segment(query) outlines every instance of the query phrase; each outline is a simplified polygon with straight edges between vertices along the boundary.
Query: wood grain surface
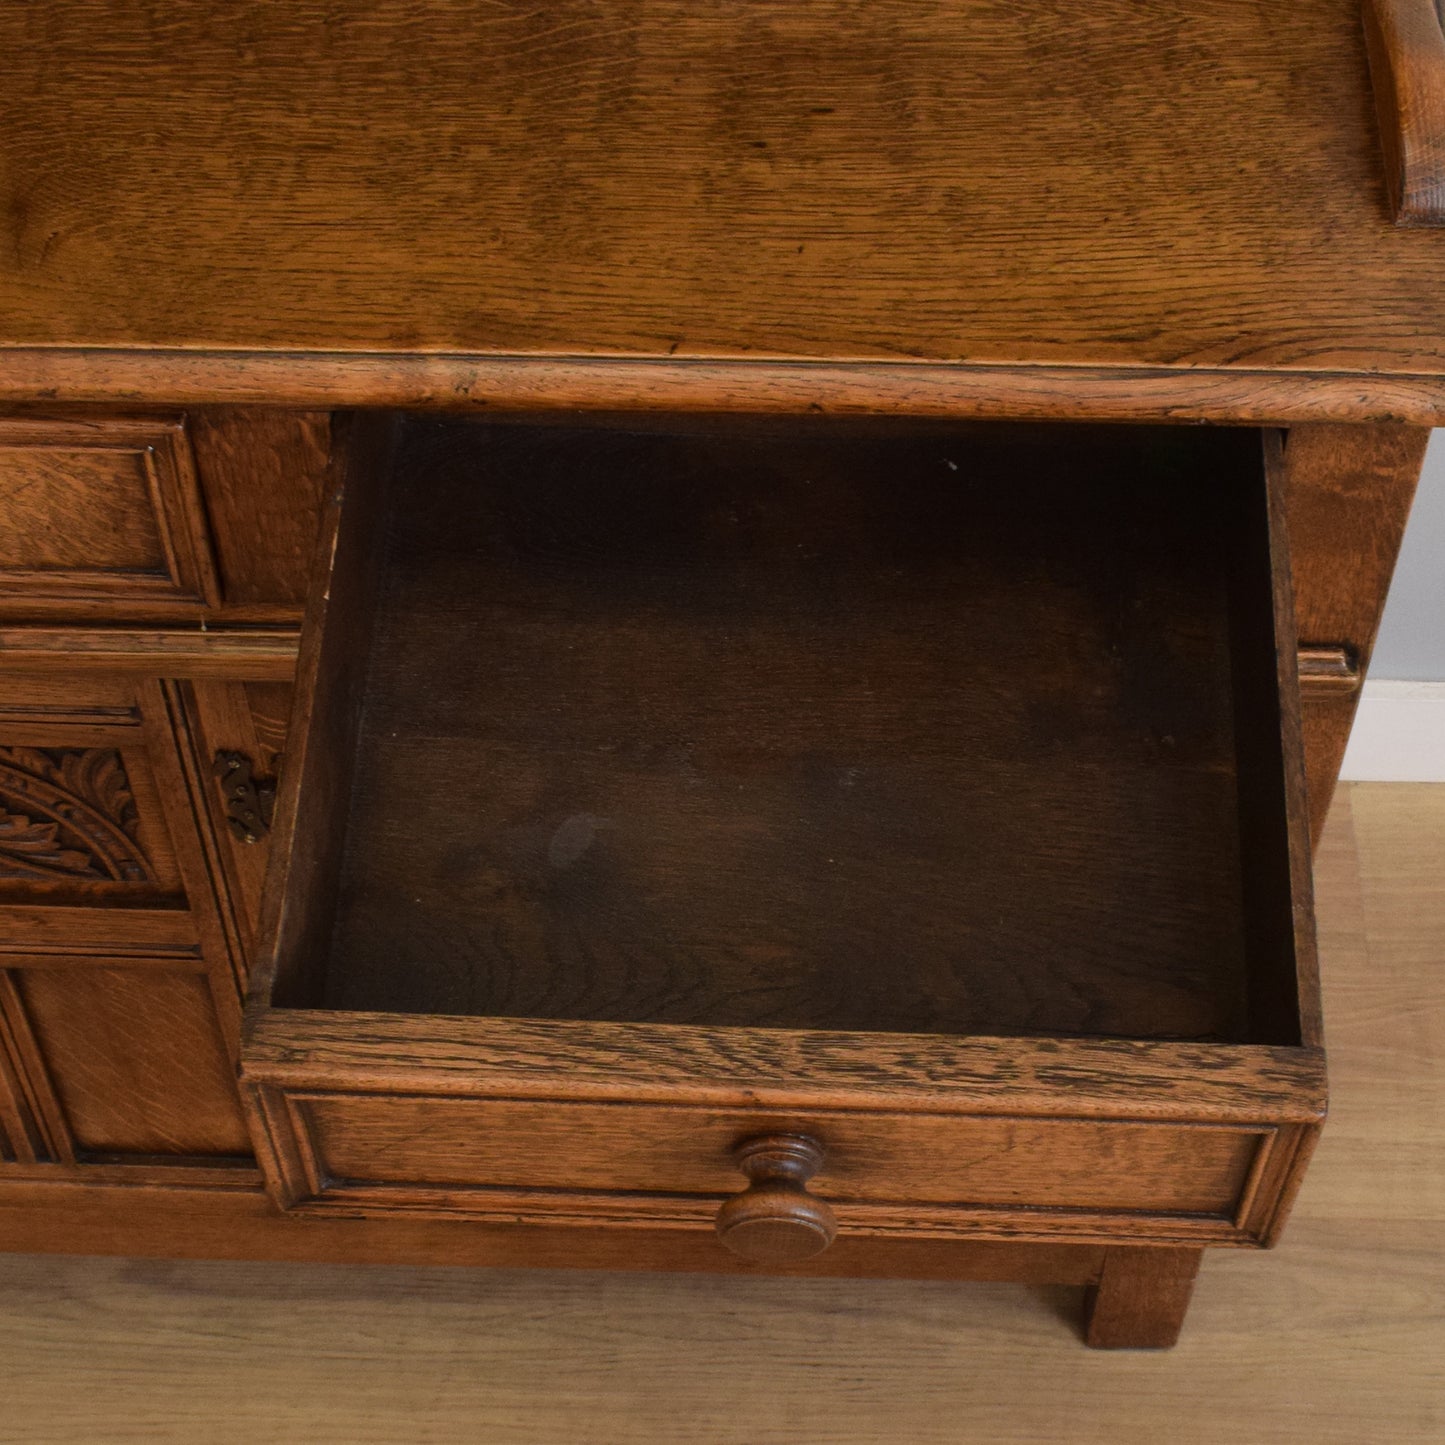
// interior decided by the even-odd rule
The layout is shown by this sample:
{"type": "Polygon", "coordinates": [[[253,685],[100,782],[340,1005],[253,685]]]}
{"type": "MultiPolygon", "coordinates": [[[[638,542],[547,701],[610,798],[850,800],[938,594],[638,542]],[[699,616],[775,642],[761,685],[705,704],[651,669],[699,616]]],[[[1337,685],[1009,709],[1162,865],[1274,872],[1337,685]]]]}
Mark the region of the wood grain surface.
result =
{"type": "Polygon", "coordinates": [[[899,362],[655,359],[402,352],[244,352],[170,348],[0,347],[0,397],[13,402],[62,395],[74,401],[184,405],[215,403],[323,408],[385,407],[449,412],[638,410],[674,412],[882,414],[945,417],[1254,423],[1275,425],[1298,421],[1445,424],[1445,384],[1434,373],[1387,374],[1376,371],[1279,371],[1243,366],[1155,367],[899,362]]]}
{"type": "Polygon", "coordinates": [[[79,1149],[90,1155],[249,1155],[251,1145],[234,1092],[231,1064],[219,1034],[206,979],[197,972],[168,971],[158,967],[89,967],[28,968],[19,972],[19,989],[79,1149]]]}
{"type": "Polygon", "coordinates": [[[265,679],[277,684],[289,682],[295,671],[300,633],[294,628],[247,628],[235,630],[112,626],[66,627],[29,624],[0,627],[0,666],[7,671],[40,669],[53,674],[131,673],[178,678],[205,676],[228,679],[265,679]]]}
{"type": "MultiPolygon", "coordinates": [[[[737,1142],[767,1131],[803,1132],[827,1142],[829,1161],[816,1184],[846,1235],[1004,1241],[1257,1244],[1276,1227],[1276,1200],[1292,1166],[1299,1130],[1238,1127],[785,1111],[722,1111],[408,1100],[332,1095],[286,1099],[305,1149],[304,1217],[374,1215],[591,1226],[604,1221],[630,1230],[705,1227],[741,1182],[732,1156],[737,1142]]],[[[697,1237],[699,1269],[709,1265],[704,1235],[697,1237]]]]}
{"type": "Polygon", "coordinates": [[[65,392],[106,363],[94,350],[167,348],[162,373],[196,378],[198,348],[245,356],[309,352],[937,362],[1058,368],[1050,382],[1069,392],[1070,369],[1100,368],[1191,389],[1190,369],[1253,375],[1258,391],[1306,377],[1351,376],[1336,400],[1356,416],[1389,409],[1397,378],[1435,407],[1445,384],[1445,237],[1392,227],[1358,0],[1213,0],[1207,5],[926,0],[762,0],[743,8],[678,0],[571,0],[555,5],[398,0],[363,6],[177,3],[157,12],[114,0],[5,7],[0,48],[13,59],[0,107],[2,370],[38,395],[37,365],[65,392]],[[53,347],[92,349],[92,356],[36,356],[53,347]]]}
{"type": "Polygon", "coordinates": [[[246,408],[220,407],[195,411],[187,420],[210,519],[226,598],[233,616],[244,607],[248,621],[272,611],[298,618],[305,603],[330,446],[329,414],[246,408]]]}
{"type": "Polygon", "coordinates": [[[888,1281],[778,1279],[179,1262],[0,1257],[0,1344],[8,1373],[0,1439],[58,1445],[95,1441],[283,1442],[297,1437],[357,1445],[403,1440],[551,1445],[560,1440],[848,1445],[893,1442],[1070,1445],[1217,1445],[1224,1439],[1276,1445],[1421,1445],[1445,1435],[1445,1336],[1436,1302],[1445,1286],[1445,1032],[1434,979],[1445,922],[1445,789],[1356,786],[1341,790],[1318,862],[1320,916],[1334,1074],[1334,1112],[1285,1243],[1275,1255],[1209,1254],[1182,1341],[1170,1355],[1099,1355],[1078,1346],[1077,1289],[888,1281]]]}
{"type": "Polygon", "coordinates": [[[379,1015],[277,1008],[254,1017],[245,1050],[248,1074],[286,1088],[325,1089],[344,1079],[365,1089],[464,1096],[477,1093],[479,1078],[511,1097],[661,1100],[782,1108],[801,1103],[821,1107],[875,1107],[880,1097],[924,1110],[998,1112],[1001,1101],[1047,1115],[1066,1097],[1070,1116],[1309,1122],[1323,1116],[1324,1058],[1319,1049],[1099,1039],[991,1038],[755,1029],[718,1030],[678,1026],[379,1015]]]}
{"type": "Polygon", "coordinates": [[[0,412],[0,610],[8,619],[29,614],[88,616],[107,603],[113,615],[192,618],[201,606],[215,607],[220,598],[206,517],[183,417],[172,414],[109,414],[96,411],[47,414],[0,412]]]}
{"type": "MultiPolygon", "coordinates": [[[[1096,1209],[1135,1207],[1151,1211],[1220,1214],[1236,1203],[1262,1134],[1247,1127],[956,1117],[883,1112],[839,1117],[820,1111],[808,1119],[828,1155],[814,1187],[832,1200],[927,1205],[959,1202],[1096,1209]]],[[[323,1173],[336,1183],[355,1178],[403,1184],[418,1179],[446,1183],[663,1193],[726,1194],[739,1186],[731,1145],[748,1134],[749,1115],[732,1111],[596,1104],[560,1109],[546,1103],[319,1096],[299,1098],[324,1159],[323,1173]],[[426,1146],[430,1128],[465,1140],[440,1157],[426,1146]],[[463,1115],[462,1129],[445,1115],[463,1115]]]]}
{"type": "Polygon", "coordinates": [[[399,452],[349,820],[333,947],[324,1006],[337,1010],[922,1033],[1072,1034],[1283,1043],[1298,1041],[1286,868],[1268,532],[1259,434],[1247,430],[697,425],[690,430],[426,422],[408,426],[399,452]],[[1252,652],[1268,659],[1258,686],[1245,684],[1252,652]]]}
{"type": "Polygon", "coordinates": [[[1108,1250],[1098,1286],[1091,1286],[1086,1295],[1086,1337],[1092,1346],[1106,1349],[1119,1337],[1131,1347],[1170,1348],[1177,1342],[1203,1254],[1198,1249],[1172,1249],[1147,1252],[1108,1250]]]}

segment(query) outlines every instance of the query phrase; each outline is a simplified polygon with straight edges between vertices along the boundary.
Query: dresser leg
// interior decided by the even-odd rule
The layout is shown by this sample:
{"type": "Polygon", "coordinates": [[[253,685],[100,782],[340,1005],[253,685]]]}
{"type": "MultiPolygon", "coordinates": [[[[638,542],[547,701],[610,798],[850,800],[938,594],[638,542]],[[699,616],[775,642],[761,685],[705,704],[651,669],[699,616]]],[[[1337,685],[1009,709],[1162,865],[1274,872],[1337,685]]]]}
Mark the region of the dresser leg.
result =
{"type": "Polygon", "coordinates": [[[1179,1337],[1203,1251],[1197,1248],[1118,1247],[1107,1250],[1099,1279],[1088,1291],[1085,1304],[1085,1342],[1093,1348],[1163,1349],[1173,1346],[1179,1337]]]}

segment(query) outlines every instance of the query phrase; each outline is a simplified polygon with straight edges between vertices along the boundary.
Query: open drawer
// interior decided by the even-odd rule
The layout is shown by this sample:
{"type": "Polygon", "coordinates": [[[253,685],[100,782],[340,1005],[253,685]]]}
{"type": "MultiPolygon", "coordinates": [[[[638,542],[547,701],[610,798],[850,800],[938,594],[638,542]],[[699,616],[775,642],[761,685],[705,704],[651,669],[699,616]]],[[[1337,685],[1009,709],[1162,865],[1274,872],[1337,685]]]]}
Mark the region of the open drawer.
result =
{"type": "Polygon", "coordinates": [[[291,1210],[712,1229],[754,1258],[792,1260],[845,1233],[1053,1240],[1269,1243],[1280,1226],[1324,1109],[1288,565],[1264,432],[1246,429],[574,417],[358,421],[334,502],[309,615],[244,1051],[243,1080],[270,1189],[291,1210]]]}

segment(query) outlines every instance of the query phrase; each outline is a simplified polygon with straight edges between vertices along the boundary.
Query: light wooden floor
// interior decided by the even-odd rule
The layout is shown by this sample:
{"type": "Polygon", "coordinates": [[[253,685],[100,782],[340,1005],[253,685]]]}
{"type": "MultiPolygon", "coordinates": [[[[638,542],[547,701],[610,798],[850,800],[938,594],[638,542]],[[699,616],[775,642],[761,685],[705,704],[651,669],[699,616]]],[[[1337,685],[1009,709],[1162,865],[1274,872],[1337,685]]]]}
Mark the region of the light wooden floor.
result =
{"type": "Polygon", "coordinates": [[[1086,1352],[1075,1337],[1075,1291],[881,1282],[784,1282],[664,1276],[192,1264],[0,1256],[0,1440],[26,1442],[543,1442],[901,1442],[987,1442],[1372,1445],[1445,1443],[1445,787],[1356,786],[1337,803],[1318,871],[1334,1105],[1331,1122],[1284,1243],[1274,1254],[1210,1254],[1181,1346],[1166,1356],[1086,1352]]]}

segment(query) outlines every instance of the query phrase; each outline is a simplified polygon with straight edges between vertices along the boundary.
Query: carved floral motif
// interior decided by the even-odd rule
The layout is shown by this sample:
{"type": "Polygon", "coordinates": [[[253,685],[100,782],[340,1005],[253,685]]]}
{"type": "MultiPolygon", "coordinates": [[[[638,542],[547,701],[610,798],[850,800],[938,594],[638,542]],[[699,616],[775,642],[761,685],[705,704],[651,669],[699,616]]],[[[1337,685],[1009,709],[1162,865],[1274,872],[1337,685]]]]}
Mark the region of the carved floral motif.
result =
{"type": "Polygon", "coordinates": [[[115,749],[43,749],[0,746],[0,880],[154,882],[151,867],[139,843],[139,817],[120,755],[115,749]]]}

